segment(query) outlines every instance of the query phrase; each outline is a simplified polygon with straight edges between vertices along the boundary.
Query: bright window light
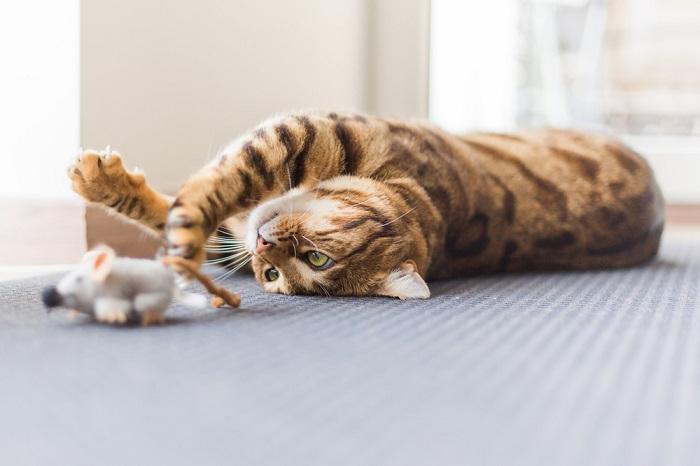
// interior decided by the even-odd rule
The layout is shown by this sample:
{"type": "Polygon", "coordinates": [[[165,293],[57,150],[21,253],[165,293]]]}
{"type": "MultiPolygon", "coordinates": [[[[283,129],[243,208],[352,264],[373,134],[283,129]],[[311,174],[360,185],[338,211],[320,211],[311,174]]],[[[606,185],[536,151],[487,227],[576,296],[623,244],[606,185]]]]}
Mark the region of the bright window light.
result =
{"type": "Polygon", "coordinates": [[[448,0],[432,0],[429,119],[450,131],[497,130],[550,126],[578,128],[615,134],[645,156],[654,168],[667,200],[672,203],[697,203],[700,199],[700,184],[696,181],[700,166],[700,51],[700,2],[686,0],[671,2],[640,0],[494,0],[487,2],[448,0]]]}
{"type": "Polygon", "coordinates": [[[514,0],[493,0],[486,2],[451,0],[433,0],[431,6],[430,91],[429,118],[436,124],[448,130],[458,132],[473,129],[509,129],[515,125],[517,95],[517,20],[518,2],[514,0]]]}
{"type": "Polygon", "coordinates": [[[70,156],[75,155],[79,142],[79,1],[24,0],[0,3],[0,122],[0,197],[53,198],[67,196],[70,191],[65,173],[70,156]]]}

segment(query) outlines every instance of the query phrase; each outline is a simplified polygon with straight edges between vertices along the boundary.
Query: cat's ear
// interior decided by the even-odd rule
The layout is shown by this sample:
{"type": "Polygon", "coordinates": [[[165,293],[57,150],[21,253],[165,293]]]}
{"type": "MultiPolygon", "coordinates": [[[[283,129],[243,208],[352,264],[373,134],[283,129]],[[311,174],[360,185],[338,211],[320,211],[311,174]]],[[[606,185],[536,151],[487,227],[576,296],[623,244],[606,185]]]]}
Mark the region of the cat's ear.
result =
{"type": "Polygon", "coordinates": [[[407,260],[402,263],[400,267],[392,271],[384,280],[376,294],[383,296],[395,297],[401,299],[415,299],[413,298],[425,299],[430,297],[430,291],[426,283],[417,271],[417,267],[414,261],[407,260]]]}
{"type": "Polygon", "coordinates": [[[115,255],[114,251],[110,248],[106,246],[98,246],[97,248],[87,253],[83,258],[83,262],[88,263],[90,267],[90,272],[92,279],[99,283],[104,281],[111,271],[113,262],[115,255]]]}

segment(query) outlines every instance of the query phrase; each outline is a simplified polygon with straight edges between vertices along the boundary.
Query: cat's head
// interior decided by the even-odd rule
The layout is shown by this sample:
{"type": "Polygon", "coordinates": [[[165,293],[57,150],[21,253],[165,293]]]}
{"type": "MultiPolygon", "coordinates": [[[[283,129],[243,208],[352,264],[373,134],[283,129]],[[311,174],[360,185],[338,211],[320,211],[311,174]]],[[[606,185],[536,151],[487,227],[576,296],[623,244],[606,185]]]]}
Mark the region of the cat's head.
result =
{"type": "Polygon", "coordinates": [[[339,177],[320,183],[313,189],[296,188],[281,196],[265,202],[252,211],[248,219],[246,246],[254,255],[252,263],[256,278],[266,291],[289,294],[368,295],[381,295],[402,298],[427,298],[430,294],[416,263],[425,264],[426,257],[416,257],[416,250],[413,244],[416,233],[415,221],[410,220],[410,213],[405,204],[397,203],[385,186],[374,181],[352,177],[339,177]]]}

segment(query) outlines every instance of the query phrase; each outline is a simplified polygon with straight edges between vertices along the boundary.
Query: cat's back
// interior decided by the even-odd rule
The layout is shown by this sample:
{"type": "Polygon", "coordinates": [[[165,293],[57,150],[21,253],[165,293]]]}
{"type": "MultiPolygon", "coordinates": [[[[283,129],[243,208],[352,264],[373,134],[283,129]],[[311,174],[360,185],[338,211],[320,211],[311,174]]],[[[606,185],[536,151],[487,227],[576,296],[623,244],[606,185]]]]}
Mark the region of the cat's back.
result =
{"type": "Polygon", "coordinates": [[[479,166],[490,172],[498,173],[507,178],[511,187],[525,191],[533,191],[536,197],[538,191],[547,192],[552,200],[551,206],[562,218],[568,214],[577,215],[589,209],[591,204],[612,203],[623,198],[643,195],[652,196],[655,185],[653,172],[643,157],[613,137],[559,129],[540,129],[513,133],[475,133],[458,138],[464,145],[463,151],[471,158],[477,160],[479,166]]]}
{"type": "MultiPolygon", "coordinates": [[[[614,138],[568,130],[543,129],[512,133],[476,133],[453,137],[458,157],[477,169],[480,188],[475,192],[481,215],[488,227],[482,238],[482,244],[488,244],[478,256],[462,259],[457,268],[467,272],[477,266],[488,270],[490,265],[509,270],[525,270],[533,268],[576,268],[622,266],[642,262],[655,255],[663,226],[663,200],[650,167],[641,156],[614,138]]],[[[468,227],[467,221],[451,226],[454,234],[447,240],[460,238],[454,232],[468,227]]]]}

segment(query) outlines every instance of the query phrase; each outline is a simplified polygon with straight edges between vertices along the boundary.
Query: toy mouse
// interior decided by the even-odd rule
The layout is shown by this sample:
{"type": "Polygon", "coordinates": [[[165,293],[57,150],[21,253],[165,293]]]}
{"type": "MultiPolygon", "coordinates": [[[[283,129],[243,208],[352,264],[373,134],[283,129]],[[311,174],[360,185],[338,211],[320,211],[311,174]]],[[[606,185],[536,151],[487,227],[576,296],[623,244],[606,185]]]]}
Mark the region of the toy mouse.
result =
{"type": "Polygon", "coordinates": [[[202,296],[183,292],[177,285],[177,273],[168,265],[176,265],[186,270],[203,284],[215,297],[213,303],[217,308],[225,303],[237,308],[241,301],[239,296],[216,286],[193,265],[180,258],[165,258],[161,261],[145,259],[123,258],[116,257],[113,250],[103,245],[86,253],[79,267],[67,275],[54,287],[46,288],[42,294],[42,300],[49,309],[59,306],[70,309],[92,316],[101,322],[113,324],[124,324],[128,322],[139,322],[143,325],[163,322],[165,311],[174,299],[194,308],[205,308],[206,299],[202,296]]]}

